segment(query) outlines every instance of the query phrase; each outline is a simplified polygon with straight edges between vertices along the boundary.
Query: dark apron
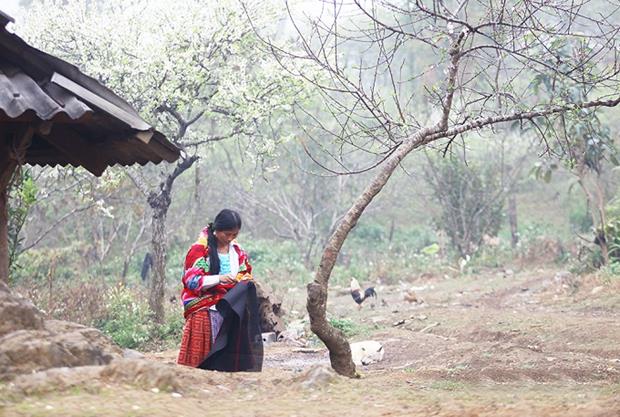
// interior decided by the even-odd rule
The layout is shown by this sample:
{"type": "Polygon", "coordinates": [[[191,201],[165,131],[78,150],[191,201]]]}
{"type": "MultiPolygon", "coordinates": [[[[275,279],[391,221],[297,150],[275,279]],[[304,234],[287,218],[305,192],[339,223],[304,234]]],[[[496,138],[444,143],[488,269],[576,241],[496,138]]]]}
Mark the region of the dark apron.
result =
{"type": "Polygon", "coordinates": [[[222,325],[209,354],[198,367],[204,369],[231,372],[241,371],[252,372],[258,372],[262,371],[263,355],[263,349],[256,286],[251,280],[240,282],[231,289],[227,293],[217,304],[216,308],[223,318],[222,325]]]}

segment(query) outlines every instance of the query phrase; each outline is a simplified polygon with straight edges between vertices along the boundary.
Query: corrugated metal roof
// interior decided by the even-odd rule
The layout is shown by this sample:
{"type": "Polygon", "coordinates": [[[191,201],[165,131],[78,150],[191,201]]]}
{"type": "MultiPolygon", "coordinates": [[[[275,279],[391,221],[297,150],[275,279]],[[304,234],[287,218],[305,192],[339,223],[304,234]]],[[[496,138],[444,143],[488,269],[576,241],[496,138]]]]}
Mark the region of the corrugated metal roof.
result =
{"type": "Polygon", "coordinates": [[[5,62],[0,62],[0,108],[9,118],[16,119],[27,111],[33,111],[40,120],[52,120],[58,113],[63,113],[72,120],[80,119],[87,112],[94,112],[91,108],[72,94],[52,83],[46,83],[41,86],[19,68],[5,62]]]}
{"type": "MultiPolygon", "coordinates": [[[[129,165],[135,163],[160,162],[164,160],[171,162],[179,158],[180,150],[160,133],[147,124],[128,103],[94,79],[83,74],[75,66],[30,46],[19,37],[11,33],[3,25],[0,29],[0,128],[0,140],[9,140],[10,136],[26,125],[36,127],[30,147],[26,151],[25,163],[41,165],[66,165],[83,166],[96,175],[100,175],[106,167],[114,164],[129,165]],[[39,129],[42,122],[46,123],[45,129],[39,129]]],[[[4,17],[0,23],[10,21],[4,17]]],[[[0,12],[0,17],[7,16],[0,12]]]]}

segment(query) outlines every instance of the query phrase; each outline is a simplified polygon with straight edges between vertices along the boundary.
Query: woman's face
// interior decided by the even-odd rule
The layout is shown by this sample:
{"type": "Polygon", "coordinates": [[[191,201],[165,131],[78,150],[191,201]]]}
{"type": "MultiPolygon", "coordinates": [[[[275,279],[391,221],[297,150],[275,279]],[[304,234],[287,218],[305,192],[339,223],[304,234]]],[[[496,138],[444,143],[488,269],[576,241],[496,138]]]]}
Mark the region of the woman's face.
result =
{"type": "Polygon", "coordinates": [[[225,246],[230,244],[237,236],[239,232],[239,229],[234,229],[232,230],[223,230],[221,231],[217,230],[214,232],[219,246],[225,246]]]}

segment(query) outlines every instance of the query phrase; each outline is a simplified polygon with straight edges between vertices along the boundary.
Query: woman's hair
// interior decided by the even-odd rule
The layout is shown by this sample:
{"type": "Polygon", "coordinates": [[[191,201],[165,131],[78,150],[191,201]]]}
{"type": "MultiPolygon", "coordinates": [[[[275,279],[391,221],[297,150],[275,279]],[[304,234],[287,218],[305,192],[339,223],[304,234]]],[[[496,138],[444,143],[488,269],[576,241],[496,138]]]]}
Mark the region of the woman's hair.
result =
{"type": "Polygon", "coordinates": [[[208,224],[208,240],[209,262],[209,274],[219,274],[220,268],[220,263],[217,248],[217,239],[214,233],[216,231],[228,231],[240,229],[242,225],[242,221],[240,215],[235,211],[228,209],[223,209],[218,213],[213,222],[208,224]]]}

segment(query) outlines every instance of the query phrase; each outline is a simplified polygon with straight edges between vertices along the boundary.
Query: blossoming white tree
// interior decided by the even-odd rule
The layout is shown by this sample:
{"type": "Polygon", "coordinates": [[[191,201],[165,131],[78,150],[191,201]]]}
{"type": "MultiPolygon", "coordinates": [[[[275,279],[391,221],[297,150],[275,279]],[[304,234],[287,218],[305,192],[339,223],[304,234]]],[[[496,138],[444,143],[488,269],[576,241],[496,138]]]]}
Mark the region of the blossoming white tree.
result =
{"type": "MultiPolygon", "coordinates": [[[[127,173],[146,198],[152,214],[153,277],[150,281],[149,303],[157,321],[162,323],[164,316],[163,306],[166,256],[166,218],[171,202],[174,182],[202,156],[207,145],[226,139],[237,139],[248,163],[252,164],[260,155],[271,151],[279,139],[263,127],[270,124],[277,125],[279,116],[289,105],[300,85],[279,67],[273,57],[257,48],[257,39],[240,9],[234,1],[210,2],[187,0],[172,3],[164,0],[127,2],[120,0],[97,2],[51,0],[34,3],[18,29],[31,43],[76,65],[85,72],[121,94],[148,120],[165,133],[184,152],[178,162],[169,169],[149,167],[139,170],[128,170],[127,173]]],[[[256,24],[262,27],[273,18],[273,10],[267,3],[254,7],[250,12],[256,24]]]]}

